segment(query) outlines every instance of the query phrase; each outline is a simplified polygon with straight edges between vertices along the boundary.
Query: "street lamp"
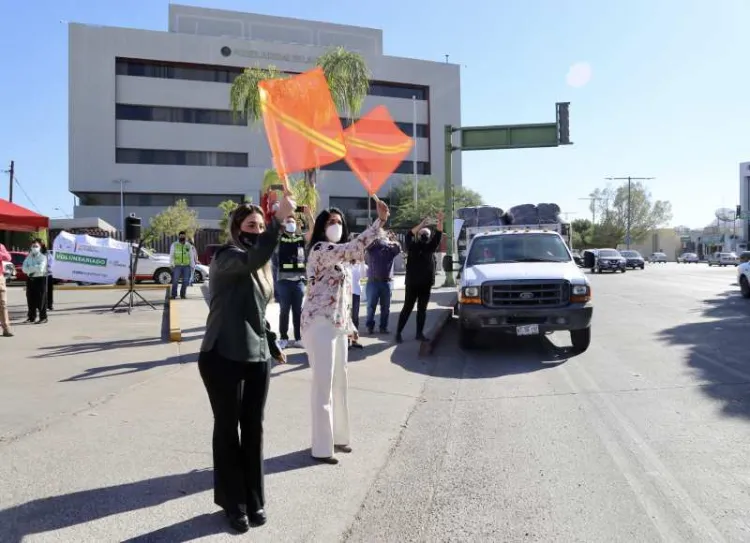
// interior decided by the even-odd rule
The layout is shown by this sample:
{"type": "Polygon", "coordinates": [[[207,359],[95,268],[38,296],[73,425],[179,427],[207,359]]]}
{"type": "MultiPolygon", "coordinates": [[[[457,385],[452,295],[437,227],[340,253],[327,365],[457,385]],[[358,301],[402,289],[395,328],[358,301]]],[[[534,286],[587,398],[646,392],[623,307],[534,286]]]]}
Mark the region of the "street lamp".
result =
{"type": "Polygon", "coordinates": [[[125,222],[124,199],[124,185],[130,183],[130,181],[125,179],[117,179],[112,182],[120,185],[120,199],[121,231],[124,232],[125,230],[125,222]]]}

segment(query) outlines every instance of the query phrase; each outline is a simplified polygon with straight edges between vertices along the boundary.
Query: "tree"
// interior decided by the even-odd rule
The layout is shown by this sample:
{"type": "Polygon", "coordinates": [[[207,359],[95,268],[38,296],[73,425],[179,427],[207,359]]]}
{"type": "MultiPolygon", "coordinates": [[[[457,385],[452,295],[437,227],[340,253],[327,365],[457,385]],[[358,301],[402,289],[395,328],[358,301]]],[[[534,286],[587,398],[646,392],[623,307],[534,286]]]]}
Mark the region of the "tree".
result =
{"type": "MultiPolygon", "coordinates": [[[[337,47],[329,50],[317,59],[316,63],[324,72],[334,102],[339,112],[346,118],[352,120],[360,113],[369,89],[370,73],[363,56],[358,53],[349,51],[342,47],[337,47]]],[[[259,84],[262,80],[287,78],[287,75],[272,65],[265,68],[257,67],[246,68],[243,72],[232,84],[230,92],[230,104],[233,111],[244,116],[252,124],[262,119],[259,84]]],[[[311,186],[315,187],[317,174],[316,169],[304,171],[304,179],[311,186]]]]}
{"type": "Polygon", "coordinates": [[[592,222],[587,219],[577,219],[571,222],[571,226],[573,231],[573,247],[577,249],[582,249],[593,248],[593,240],[594,230],[592,222]]]}
{"type": "MultiPolygon", "coordinates": [[[[304,206],[308,207],[313,215],[316,213],[319,203],[319,196],[315,187],[306,181],[306,179],[290,177],[289,181],[292,197],[298,206],[304,206]]],[[[276,170],[272,169],[265,170],[262,186],[262,192],[264,193],[273,186],[281,184],[281,180],[276,170]]]]}
{"type": "MultiPolygon", "coordinates": [[[[608,186],[594,191],[591,195],[592,199],[591,208],[597,218],[597,222],[594,229],[593,242],[597,245],[603,247],[614,247],[626,241],[628,217],[628,183],[616,187],[608,186]]],[[[654,201],[651,195],[642,182],[632,182],[630,190],[630,218],[631,244],[643,241],[650,232],[669,223],[672,218],[671,202],[658,200],[654,201]]]]}
{"type": "Polygon", "coordinates": [[[189,208],[186,200],[181,199],[151,219],[149,228],[143,239],[149,240],[163,235],[170,236],[176,235],[181,231],[185,231],[189,237],[193,237],[195,233],[199,228],[199,224],[196,211],[189,208]]]}
{"type": "MultiPolygon", "coordinates": [[[[445,200],[443,184],[436,179],[428,176],[419,176],[417,183],[417,190],[418,198],[416,203],[414,199],[414,177],[408,177],[400,184],[393,189],[390,196],[390,204],[393,214],[393,227],[412,227],[420,222],[424,217],[433,216],[439,211],[445,211],[445,200]]],[[[483,201],[481,195],[475,191],[462,187],[454,187],[454,194],[455,208],[482,205],[483,201]]]]}
{"type": "Polygon", "coordinates": [[[39,239],[50,249],[52,248],[49,246],[48,229],[42,229],[37,231],[29,233],[28,240],[30,244],[34,239],[39,239]]]}
{"type": "Polygon", "coordinates": [[[219,222],[219,239],[220,243],[226,243],[229,238],[229,220],[232,212],[236,209],[239,204],[232,200],[225,200],[218,205],[218,207],[222,213],[222,217],[219,222]]]}

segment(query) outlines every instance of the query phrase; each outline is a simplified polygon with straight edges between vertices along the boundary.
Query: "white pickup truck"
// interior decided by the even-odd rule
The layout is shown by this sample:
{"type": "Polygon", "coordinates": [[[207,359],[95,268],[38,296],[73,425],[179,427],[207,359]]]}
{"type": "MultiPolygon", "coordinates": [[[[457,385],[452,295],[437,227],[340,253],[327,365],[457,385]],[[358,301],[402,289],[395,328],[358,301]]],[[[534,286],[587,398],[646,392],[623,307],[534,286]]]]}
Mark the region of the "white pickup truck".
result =
{"type": "MultiPolygon", "coordinates": [[[[460,269],[457,310],[459,322],[459,341],[462,347],[468,349],[475,345],[478,334],[501,332],[521,336],[530,336],[569,330],[573,349],[578,352],[585,352],[590,345],[593,308],[589,280],[576,264],[562,236],[557,231],[538,228],[502,227],[473,236],[460,269]]],[[[452,261],[447,256],[443,264],[446,271],[453,271],[452,261]]]]}

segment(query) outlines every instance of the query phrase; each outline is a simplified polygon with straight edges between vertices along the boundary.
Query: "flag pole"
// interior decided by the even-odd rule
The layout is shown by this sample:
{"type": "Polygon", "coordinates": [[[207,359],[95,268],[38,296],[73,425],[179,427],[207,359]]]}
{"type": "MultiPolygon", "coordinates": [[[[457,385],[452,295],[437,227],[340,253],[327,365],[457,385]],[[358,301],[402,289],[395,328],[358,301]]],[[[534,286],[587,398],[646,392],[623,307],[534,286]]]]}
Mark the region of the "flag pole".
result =
{"type": "Polygon", "coordinates": [[[415,205],[418,203],[418,172],[417,168],[418,160],[417,137],[417,103],[416,96],[412,95],[413,111],[413,142],[414,146],[413,161],[413,169],[414,181],[413,194],[415,205]]]}

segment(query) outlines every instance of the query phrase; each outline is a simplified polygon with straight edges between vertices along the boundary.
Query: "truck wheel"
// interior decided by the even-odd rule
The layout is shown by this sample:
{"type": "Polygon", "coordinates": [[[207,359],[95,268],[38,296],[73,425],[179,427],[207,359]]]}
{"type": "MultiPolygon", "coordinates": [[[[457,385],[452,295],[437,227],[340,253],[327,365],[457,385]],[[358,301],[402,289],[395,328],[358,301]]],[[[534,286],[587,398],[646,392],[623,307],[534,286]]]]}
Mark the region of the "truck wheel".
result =
{"type": "Polygon", "coordinates": [[[591,329],[589,326],[588,328],[576,330],[571,330],[570,334],[573,350],[578,353],[582,353],[586,351],[589,347],[591,339],[591,329]]]}
{"type": "Polygon", "coordinates": [[[459,345],[462,349],[469,350],[474,348],[476,343],[476,331],[468,329],[461,325],[459,325],[459,345]]]}
{"type": "Polygon", "coordinates": [[[623,274],[626,272],[626,268],[622,268],[621,271],[623,274]]]}
{"type": "Polygon", "coordinates": [[[741,295],[745,298],[750,298],[750,284],[748,281],[747,277],[743,275],[740,279],[740,285],[741,295]]]}

